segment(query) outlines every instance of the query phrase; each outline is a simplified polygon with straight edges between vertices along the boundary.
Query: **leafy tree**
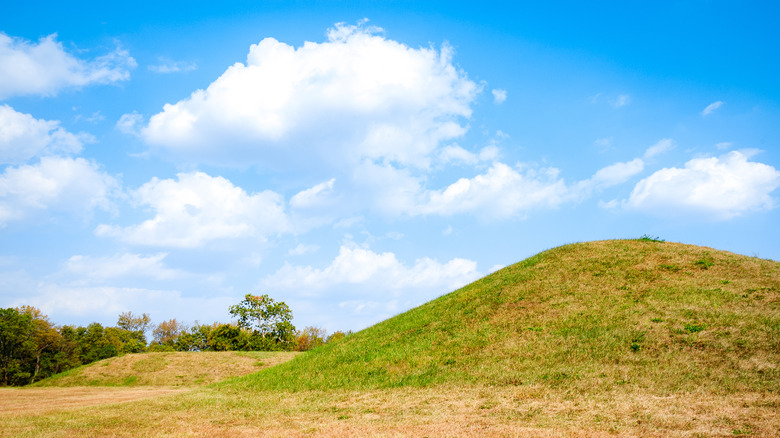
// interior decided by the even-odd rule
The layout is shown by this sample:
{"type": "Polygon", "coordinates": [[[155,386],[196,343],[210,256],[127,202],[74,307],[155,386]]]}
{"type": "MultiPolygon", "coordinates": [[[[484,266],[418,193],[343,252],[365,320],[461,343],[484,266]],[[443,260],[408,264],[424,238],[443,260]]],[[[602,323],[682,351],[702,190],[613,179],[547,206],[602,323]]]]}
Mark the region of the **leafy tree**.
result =
{"type": "Polygon", "coordinates": [[[236,326],[229,324],[219,324],[210,331],[208,339],[209,349],[215,351],[223,351],[246,350],[249,345],[249,337],[247,333],[236,326]]]}
{"type": "Polygon", "coordinates": [[[118,317],[117,327],[133,332],[138,332],[145,333],[150,328],[151,320],[148,314],[144,313],[139,316],[135,315],[130,311],[121,313],[118,317]]]}
{"type": "Polygon", "coordinates": [[[144,313],[139,316],[134,314],[130,311],[119,314],[117,322],[117,329],[125,331],[126,333],[115,332],[121,340],[121,353],[136,353],[145,351],[147,343],[145,334],[149,329],[151,325],[151,319],[147,313],[144,313]]]}
{"type": "Polygon", "coordinates": [[[229,308],[230,314],[238,320],[239,327],[252,331],[251,349],[274,350],[292,350],[295,345],[295,328],[292,323],[292,312],[287,304],[275,301],[267,295],[254,296],[248,293],[240,303],[229,308]]]}
{"type": "Polygon", "coordinates": [[[24,306],[17,308],[0,309],[0,374],[2,378],[2,385],[22,385],[33,382],[70,368],[74,364],[78,364],[78,360],[73,350],[73,345],[67,341],[39,309],[29,306],[24,306]]]}
{"type": "Polygon", "coordinates": [[[181,334],[176,341],[175,349],[178,351],[207,351],[211,350],[209,339],[212,330],[217,327],[217,323],[210,325],[201,325],[196,322],[194,326],[190,328],[190,330],[181,334]]]}
{"type": "Polygon", "coordinates": [[[2,372],[2,380],[3,386],[23,384],[29,379],[30,373],[26,364],[33,355],[34,345],[30,342],[29,335],[33,325],[31,316],[20,312],[13,308],[0,309],[0,372],[2,372]]]}
{"type": "Polygon", "coordinates": [[[307,351],[322,345],[324,344],[327,333],[324,329],[309,326],[302,331],[296,332],[296,351],[307,351]]]}
{"type": "Polygon", "coordinates": [[[47,356],[53,355],[56,351],[62,341],[62,337],[45,315],[37,308],[30,306],[22,306],[17,309],[19,313],[30,317],[31,323],[27,334],[34,363],[30,365],[32,369],[31,374],[30,383],[34,382],[41,372],[42,366],[48,369],[50,364],[47,356]]]}
{"type": "Polygon", "coordinates": [[[80,351],[79,357],[83,365],[107,358],[117,356],[121,348],[121,343],[114,337],[109,337],[111,331],[107,334],[105,328],[99,323],[95,322],[90,324],[86,327],[79,327],[75,329],[76,338],[80,351]]]}
{"type": "Polygon", "coordinates": [[[179,323],[175,318],[167,321],[164,321],[157,325],[153,332],[153,344],[168,346],[173,350],[177,341],[182,334],[186,333],[186,327],[181,323],[179,323]]]}

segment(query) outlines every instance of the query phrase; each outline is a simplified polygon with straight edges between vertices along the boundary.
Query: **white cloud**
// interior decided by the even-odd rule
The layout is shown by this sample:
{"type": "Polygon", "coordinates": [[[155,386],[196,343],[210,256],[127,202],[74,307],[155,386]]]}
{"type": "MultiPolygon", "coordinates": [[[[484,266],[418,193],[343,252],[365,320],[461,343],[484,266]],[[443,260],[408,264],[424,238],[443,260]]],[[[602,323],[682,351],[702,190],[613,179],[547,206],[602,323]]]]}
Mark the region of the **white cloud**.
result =
{"type": "Polygon", "coordinates": [[[42,211],[63,212],[82,217],[90,214],[95,208],[110,209],[114,206],[110,199],[113,192],[118,189],[118,183],[114,178],[102,172],[97,165],[82,158],[42,157],[37,164],[6,168],[0,176],[0,227],[11,221],[21,220],[42,211]]]}
{"type": "Polygon", "coordinates": [[[290,201],[290,206],[299,209],[321,206],[326,203],[332,194],[335,181],[335,179],[330,180],[316,185],[308,189],[302,191],[293,196],[290,201]]]}
{"type": "Polygon", "coordinates": [[[674,148],[675,145],[673,140],[667,138],[659,141],[655,144],[647,149],[644,155],[644,158],[647,159],[654,157],[660,154],[668,151],[674,148]]]}
{"type": "Polygon", "coordinates": [[[396,297],[412,291],[426,290],[429,297],[453,290],[479,278],[475,262],[465,259],[455,258],[443,264],[429,258],[418,259],[412,266],[403,265],[391,252],[377,253],[353,244],[341,245],[339,253],[327,267],[321,269],[308,266],[295,266],[286,264],[274,274],[268,276],[261,281],[261,286],[266,289],[296,291],[304,295],[316,296],[326,291],[350,285],[359,285],[355,292],[365,298],[390,295],[396,297]]]}
{"type": "Polygon", "coordinates": [[[427,214],[450,215],[461,213],[472,213],[488,219],[500,219],[515,216],[536,208],[555,208],[569,198],[569,191],[563,180],[558,177],[558,170],[553,168],[537,169],[516,169],[499,162],[493,163],[486,173],[470,179],[462,178],[444,189],[425,192],[420,197],[424,200],[409,211],[413,214],[427,214]]]}
{"type": "Polygon", "coordinates": [[[18,112],[8,105],[0,105],[0,163],[11,164],[19,164],[39,155],[47,155],[61,153],[76,153],[80,152],[85,141],[90,141],[92,137],[82,134],[76,135],[65,130],[59,126],[60,122],[35,119],[32,115],[18,112]]]}
{"type": "Polygon", "coordinates": [[[159,64],[148,66],[148,70],[157,73],[163,74],[178,73],[182,72],[184,73],[197,70],[197,64],[193,62],[176,61],[163,57],[158,58],[159,64]]]}
{"type": "Polygon", "coordinates": [[[725,103],[721,101],[717,101],[710,104],[701,112],[702,116],[707,116],[712,113],[719,108],[725,103]]]}
{"type": "Polygon", "coordinates": [[[475,153],[467,150],[457,145],[449,145],[442,148],[439,153],[438,160],[444,164],[456,164],[475,165],[482,162],[495,160],[499,154],[498,148],[493,145],[487,146],[475,153]]]}
{"type": "Polygon", "coordinates": [[[614,186],[625,182],[642,171],[644,168],[644,163],[642,159],[637,158],[629,162],[616,163],[605,167],[599,170],[589,179],[584,181],[582,184],[596,188],[605,188],[614,186]]]}
{"type": "Polygon", "coordinates": [[[494,103],[499,104],[501,104],[506,101],[507,97],[507,93],[506,90],[500,89],[492,89],[492,94],[494,98],[494,103]]]}
{"type": "Polygon", "coordinates": [[[402,263],[392,252],[377,253],[368,248],[349,243],[341,246],[338,255],[324,267],[286,264],[276,272],[260,280],[259,290],[273,290],[295,309],[295,315],[316,325],[346,329],[362,328],[454,290],[475,280],[483,275],[476,270],[476,263],[467,259],[454,258],[444,264],[426,257],[418,259],[411,264],[402,263]]]}
{"type": "Polygon", "coordinates": [[[199,247],[212,240],[251,237],[263,239],[270,235],[289,231],[290,225],[285,212],[281,195],[270,191],[249,194],[222,177],[212,177],[202,172],[178,173],[178,180],[154,178],[130,194],[137,205],[150,206],[156,216],[139,224],[125,227],[102,224],[95,230],[99,236],[111,236],[132,244],[188,248],[199,247]]]}
{"type": "Polygon", "coordinates": [[[65,264],[64,271],[69,274],[93,281],[101,282],[110,279],[114,279],[127,276],[150,278],[157,280],[168,280],[182,276],[182,272],[168,268],[164,265],[163,260],[168,254],[162,253],[149,256],[128,253],[105,257],[96,258],[82,255],[75,255],[69,258],[65,264]]]}
{"type": "Polygon", "coordinates": [[[751,211],[770,209],[775,206],[776,200],[770,195],[780,184],[780,171],[771,166],[761,163],[748,161],[749,155],[738,151],[734,151],[720,157],[696,158],[687,162],[684,168],[665,168],[655,172],[649,177],[640,181],[635,187],[628,200],[623,203],[626,208],[645,211],[664,216],[677,215],[687,213],[701,213],[716,219],[727,219],[745,214],[751,211]]]}
{"type": "Polygon", "coordinates": [[[438,51],[432,48],[414,49],[375,34],[377,30],[362,22],[356,26],[338,25],[329,32],[329,41],[322,43],[307,42],[298,49],[269,37],[251,46],[246,62],[232,65],[206,89],[195,91],[189,98],[164,106],[163,111],[151,117],[143,132],[146,141],[169,154],[187,159],[232,165],[245,165],[249,162],[268,164],[275,159],[288,165],[297,165],[302,162],[337,165],[344,161],[355,164],[365,158],[426,167],[430,156],[439,143],[462,135],[467,128],[461,122],[471,116],[470,106],[480,88],[452,64],[452,49],[445,45],[438,51]],[[337,156],[339,163],[330,163],[337,156]]]}
{"type": "Polygon", "coordinates": [[[132,113],[127,113],[122,115],[115,125],[118,130],[123,133],[133,135],[139,135],[141,130],[144,119],[142,115],[135,112],[132,113]]]}
{"type": "Polygon", "coordinates": [[[126,50],[118,48],[106,55],[89,60],[80,59],[66,52],[56,38],[56,33],[42,38],[36,44],[0,33],[0,78],[0,99],[18,95],[36,94],[46,96],[55,94],[62,88],[83,86],[93,83],[104,84],[129,79],[129,70],[135,67],[136,63],[126,50]]]}

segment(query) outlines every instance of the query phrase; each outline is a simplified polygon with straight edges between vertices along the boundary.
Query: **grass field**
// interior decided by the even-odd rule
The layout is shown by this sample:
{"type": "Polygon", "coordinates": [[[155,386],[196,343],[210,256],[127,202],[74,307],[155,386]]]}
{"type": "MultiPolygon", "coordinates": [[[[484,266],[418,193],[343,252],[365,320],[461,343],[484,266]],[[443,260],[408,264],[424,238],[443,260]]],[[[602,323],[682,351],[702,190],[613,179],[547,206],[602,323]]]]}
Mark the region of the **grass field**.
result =
{"type": "MultiPolygon", "coordinates": [[[[41,385],[129,385],[105,388],[109,403],[90,404],[89,397],[100,397],[101,387],[72,386],[66,390],[84,391],[84,404],[56,400],[64,394],[61,387],[0,390],[0,436],[617,436],[780,436],[780,263],[699,247],[644,239],[573,244],[550,250],[497,272],[459,290],[334,343],[258,372],[200,387],[192,378],[146,380],[144,388],[126,380],[134,367],[97,364],[41,385]],[[143,400],[121,401],[121,391],[150,391],[143,400]],[[50,409],[22,408],[35,399],[54,400],[50,409]],[[126,374],[108,373],[101,382],[93,368],[122,368],[126,374]]],[[[135,368],[149,367],[149,374],[164,372],[155,356],[141,355],[135,368]]],[[[196,375],[200,366],[191,366],[189,372],[175,371],[172,376],[196,375]]]]}
{"type": "Polygon", "coordinates": [[[71,370],[36,383],[32,387],[51,387],[86,386],[119,387],[124,386],[187,387],[203,385],[222,381],[232,377],[247,375],[292,359],[299,353],[289,352],[200,352],[196,353],[186,352],[161,352],[153,353],[130,354],[103,360],[97,363],[71,370]]]}

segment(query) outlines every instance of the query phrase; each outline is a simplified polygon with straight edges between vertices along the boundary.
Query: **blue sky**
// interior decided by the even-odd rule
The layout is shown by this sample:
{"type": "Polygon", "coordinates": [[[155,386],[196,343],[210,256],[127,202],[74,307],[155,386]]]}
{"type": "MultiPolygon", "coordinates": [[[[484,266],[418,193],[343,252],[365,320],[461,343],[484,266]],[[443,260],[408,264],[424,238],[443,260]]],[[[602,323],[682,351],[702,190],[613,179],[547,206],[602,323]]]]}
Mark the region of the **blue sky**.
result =
{"type": "Polygon", "coordinates": [[[572,242],[650,236],[780,260],[780,106],[780,34],[774,21],[780,12],[774,2],[678,1],[533,4],[450,2],[150,2],[113,5],[104,2],[7,4],[0,19],[0,307],[34,304],[58,324],[115,323],[119,312],[149,313],[157,323],[174,317],[187,324],[229,320],[227,309],[247,293],[265,293],[290,304],[298,327],[313,325],[332,331],[361,329],[545,249],[572,242]]]}

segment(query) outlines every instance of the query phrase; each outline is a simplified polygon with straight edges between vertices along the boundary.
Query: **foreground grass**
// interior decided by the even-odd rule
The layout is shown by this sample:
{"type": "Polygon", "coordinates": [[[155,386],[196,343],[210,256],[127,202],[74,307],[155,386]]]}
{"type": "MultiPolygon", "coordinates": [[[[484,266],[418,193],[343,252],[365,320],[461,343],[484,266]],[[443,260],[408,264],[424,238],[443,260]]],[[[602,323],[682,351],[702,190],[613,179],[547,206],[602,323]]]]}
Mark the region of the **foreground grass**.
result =
{"type": "Polygon", "coordinates": [[[41,414],[0,413],[0,436],[39,437],[120,437],[143,436],[167,437],[304,436],[340,437],[347,436],[569,436],[576,437],[625,436],[659,437],[780,436],[780,425],[777,418],[780,400],[777,395],[749,393],[726,395],[714,395],[708,392],[679,393],[662,397],[636,389],[621,389],[595,394],[577,394],[541,385],[492,387],[461,385],[358,390],[262,391],[254,393],[214,388],[201,388],[175,395],[161,396],[139,402],[119,403],[88,408],[74,408],[41,414]]]}

